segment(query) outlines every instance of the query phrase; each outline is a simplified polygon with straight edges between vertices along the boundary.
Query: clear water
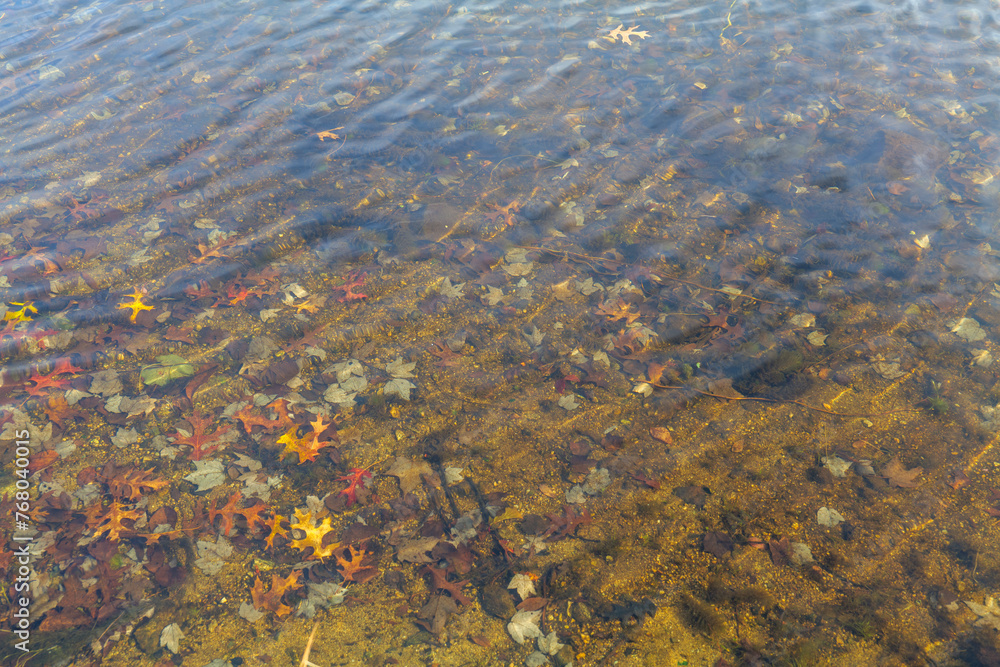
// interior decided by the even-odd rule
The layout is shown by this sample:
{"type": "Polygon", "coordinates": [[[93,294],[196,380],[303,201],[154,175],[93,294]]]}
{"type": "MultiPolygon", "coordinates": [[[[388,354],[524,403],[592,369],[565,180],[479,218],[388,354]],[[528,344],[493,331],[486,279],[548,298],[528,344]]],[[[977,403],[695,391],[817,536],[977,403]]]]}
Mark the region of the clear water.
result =
{"type": "Polygon", "coordinates": [[[0,17],[0,286],[4,310],[2,410],[6,615],[28,608],[30,639],[9,639],[2,655],[10,664],[299,664],[305,652],[315,664],[788,664],[1000,664],[1000,595],[997,344],[1000,322],[997,251],[999,22],[991,3],[442,3],[400,2],[6,2],[0,17]],[[15,548],[32,544],[30,598],[19,602],[15,548]],[[30,474],[30,508],[16,507],[17,480],[30,474]],[[27,473],[18,446],[32,449],[27,473]]]}

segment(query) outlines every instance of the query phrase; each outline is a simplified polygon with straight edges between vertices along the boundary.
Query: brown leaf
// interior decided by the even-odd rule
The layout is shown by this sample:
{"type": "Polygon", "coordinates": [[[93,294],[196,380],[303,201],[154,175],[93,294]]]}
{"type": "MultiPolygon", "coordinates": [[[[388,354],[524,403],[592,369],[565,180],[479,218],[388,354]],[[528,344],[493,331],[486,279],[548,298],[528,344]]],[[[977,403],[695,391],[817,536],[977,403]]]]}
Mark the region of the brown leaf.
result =
{"type": "Polygon", "coordinates": [[[902,488],[916,488],[920,484],[913,480],[923,473],[923,467],[918,467],[911,469],[904,469],[897,456],[887,463],[883,471],[882,476],[887,478],[890,486],[896,486],[902,488]]]}
{"type": "Polygon", "coordinates": [[[418,461],[399,456],[394,461],[387,474],[398,478],[400,487],[403,494],[410,493],[422,485],[421,476],[426,475],[432,476],[433,472],[429,464],[424,461],[418,461]]]}
{"type": "Polygon", "coordinates": [[[516,608],[519,611],[536,611],[545,607],[549,602],[548,598],[536,597],[530,597],[521,602],[516,608]]]}
{"type": "Polygon", "coordinates": [[[429,602],[418,612],[419,624],[432,633],[439,634],[443,631],[449,615],[459,612],[456,601],[446,595],[440,594],[431,597],[429,602]]]}

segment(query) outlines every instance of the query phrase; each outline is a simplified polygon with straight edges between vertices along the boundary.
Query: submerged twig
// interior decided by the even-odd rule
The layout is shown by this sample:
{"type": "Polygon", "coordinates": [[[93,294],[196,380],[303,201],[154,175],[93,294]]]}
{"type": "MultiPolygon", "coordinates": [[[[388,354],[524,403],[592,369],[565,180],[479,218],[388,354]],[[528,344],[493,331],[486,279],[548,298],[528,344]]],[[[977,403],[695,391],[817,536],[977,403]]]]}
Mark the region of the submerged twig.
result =
{"type": "Polygon", "coordinates": [[[919,410],[916,408],[901,408],[875,413],[847,413],[837,412],[824,408],[816,407],[794,399],[774,399],[770,398],[741,396],[737,397],[717,394],[689,387],[681,386],[663,385],[651,382],[646,382],[650,386],[661,389],[669,389],[691,391],[701,395],[731,401],[751,401],[781,404],[790,404],[797,405],[803,408],[838,417],[869,417],[886,415],[896,412],[912,412],[919,410]]]}
{"type": "Polygon", "coordinates": [[[316,621],[310,634],[300,662],[298,667],[320,667],[309,660],[311,649],[314,641],[314,637],[318,628],[318,622],[316,621]]]}

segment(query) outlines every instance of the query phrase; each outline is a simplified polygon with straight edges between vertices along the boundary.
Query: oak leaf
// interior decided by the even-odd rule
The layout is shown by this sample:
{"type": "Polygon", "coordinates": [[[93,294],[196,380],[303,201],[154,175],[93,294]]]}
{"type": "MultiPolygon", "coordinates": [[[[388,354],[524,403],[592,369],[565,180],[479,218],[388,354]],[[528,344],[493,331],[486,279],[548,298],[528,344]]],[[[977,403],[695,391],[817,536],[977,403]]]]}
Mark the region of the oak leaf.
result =
{"type": "Polygon", "coordinates": [[[87,513],[88,519],[87,524],[94,532],[96,537],[106,536],[110,541],[117,541],[122,532],[131,531],[137,521],[144,516],[145,512],[141,510],[127,508],[124,503],[115,500],[103,511],[99,504],[89,508],[87,513]]]}
{"type": "Polygon", "coordinates": [[[254,606],[259,610],[265,609],[274,612],[280,617],[286,616],[292,612],[292,607],[285,605],[282,601],[283,594],[302,587],[298,582],[302,570],[293,570],[286,579],[273,573],[270,589],[265,591],[264,582],[258,577],[251,592],[254,606]]]}
{"type": "Polygon", "coordinates": [[[213,424],[213,419],[209,416],[204,415],[196,411],[187,421],[192,427],[190,434],[185,430],[178,429],[179,437],[174,440],[174,445],[184,445],[193,448],[188,457],[193,461],[198,461],[224,447],[225,443],[218,442],[220,437],[226,433],[231,427],[227,425],[220,425],[211,434],[207,433],[208,428],[213,424]]]}
{"type": "Polygon", "coordinates": [[[624,43],[630,45],[632,44],[631,39],[633,37],[637,37],[644,39],[649,36],[648,31],[641,31],[637,30],[638,26],[633,26],[623,30],[623,24],[619,24],[619,26],[611,31],[607,37],[611,39],[611,41],[616,41],[616,38],[620,37],[624,43]]]}
{"type": "Polygon", "coordinates": [[[330,557],[340,545],[336,543],[332,543],[324,545],[325,537],[333,532],[330,518],[326,516],[318,526],[310,511],[303,513],[297,507],[294,513],[295,520],[289,527],[296,532],[291,535],[294,539],[289,542],[291,546],[302,551],[311,548],[313,552],[306,559],[322,560],[330,557]],[[304,536],[300,538],[295,536],[300,534],[304,536]]]}
{"type": "Polygon", "coordinates": [[[365,564],[365,560],[370,560],[369,555],[362,546],[360,550],[350,546],[342,552],[343,556],[339,555],[335,555],[337,562],[337,568],[345,581],[350,581],[362,583],[374,577],[378,572],[377,568],[365,564]]]}

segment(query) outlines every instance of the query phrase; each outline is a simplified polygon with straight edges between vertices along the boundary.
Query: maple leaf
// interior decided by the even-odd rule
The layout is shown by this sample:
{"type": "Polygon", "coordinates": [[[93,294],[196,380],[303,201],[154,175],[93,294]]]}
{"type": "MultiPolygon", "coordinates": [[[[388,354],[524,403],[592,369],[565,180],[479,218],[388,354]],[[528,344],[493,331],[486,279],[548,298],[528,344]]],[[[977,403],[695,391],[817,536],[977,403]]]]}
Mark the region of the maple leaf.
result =
{"type": "Polygon", "coordinates": [[[363,483],[366,478],[371,480],[372,474],[366,469],[351,468],[349,475],[337,478],[337,481],[349,481],[348,487],[340,492],[338,495],[346,496],[348,508],[357,501],[356,493],[360,490],[365,490],[367,485],[363,483]]]}
{"type": "Polygon", "coordinates": [[[266,406],[273,409],[277,415],[275,419],[270,419],[257,413],[252,404],[239,411],[233,416],[242,423],[247,434],[251,433],[253,426],[262,426],[264,430],[285,429],[295,424],[287,410],[287,402],[283,399],[277,399],[266,406]]]}
{"type": "Polygon", "coordinates": [[[296,304],[292,303],[291,306],[295,308],[297,313],[307,312],[310,313],[315,313],[319,311],[321,307],[325,305],[327,297],[320,295],[313,294],[306,298],[302,303],[296,304]]]}
{"type": "Polygon", "coordinates": [[[302,513],[297,507],[294,513],[296,522],[290,524],[290,528],[301,533],[304,537],[290,540],[290,546],[303,551],[309,548],[313,549],[312,553],[307,559],[313,559],[322,560],[328,558],[341,545],[333,543],[323,546],[324,538],[333,531],[330,518],[326,516],[320,524],[316,525],[311,512],[302,513]]]}
{"type": "Polygon", "coordinates": [[[588,511],[585,508],[581,514],[577,514],[576,509],[570,505],[564,505],[563,508],[564,515],[552,514],[548,514],[547,517],[551,523],[549,527],[544,534],[545,539],[554,541],[568,537],[575,534],[579,526],[591,523],[592,519],[588,511]]]}
{"type": "Polygon", "coordinates": [[[83,369],[75,366],[69,357],[61,357],[56,363],[55,367],[51,374],[52,376],[64,374],[75,375],[81,373],[83,369]]]}
{"type": "Polygon", "coordinates": [[[446,591],[461,605],[468,606],[472,604],[472,600],[462,593],[462,588],[469,581],[460,581],[454,582],[448,581],[447,576],[451,568],[440,569],[426,564],[421,570],[422,573],[431,575],[432,579],[430,587],[433,591],[446,591]]]}
{"type": "Polygon", "coordinates": [[[920,485],[914,479],[923,473],[923,467],[918,467],[906,470],[902,465],[897,455],[887,463],[883,471],[882,476],[887,478],[890,486],[896,486],[902,488],[915,488],[920,485]]]}
{"type": "Polygon", "coordinates": [[[153,310],[155,307],[143,304],[142,299],[145,295],[141,292],[137,290],[130,294],[124,295],[124,297],[132,299],[132,302],[119,304],[116,308],[120,310],[131,310],[130,321],[134,324],[139,313],[146,310],[153,310]]]}
{"type": "Polygon", "coordinates": [[[444,367],[454,366],[461,355],[455,352],[442,340],[432,341],[431,347],[427,351],[440,360],[434,363],[439,366],[444,367]]]}
{"type": "Polygon", "coordinates": [[[352,546],[350,546],[342,552],[346,558],[339,555],[335,555],[338,570],[346,582],[350,581],[359,583],[363,583],[375,576],[378,572],[377,568],[363,564],[369,555],[364,548],[356,549],[352,546]]]}
{"type": "Polygon", "coordinates": [[[192,450],[189,455],[190,460],[199,461],[206,456],[225,446],[224,442],[209,446],[209,444],[216,441],[232,427],[228,425],[219,425],[211,435],[206,433],[207,428],[213,423],[211,416],[207,417],[196,411],[187,421],[192,427],[191,434],[185,436],[179,429],[178,432],[181,437],[175,438],[174,444],[190,446],[192,450]]]}
{"type": "Polygon", "coordinates": [[[85,418],[79,409],[70,406],[64,395],[60,394],[48,399],[44,408],[47,418],[61,428],[64,428],[64,422],[68,419],[83,419],[85,418]]]}
{"type": "Polygon", "coordinates": [[[42,274],[46,275],[60,272],[62,269],[60,265],[42,252],[48,249],[39,247],[32,247],[21,259],[27,263],[34,265],[38,263],[42,264],[42,274]]]}
{"type": "Polygon", "coordinates": [[[516,220],[514,213],[520,212],[519,203],[515,200],[506,206],[502,207],[498,205],[490,205],[494,212],[486,213],[486,217],[490,220],[491,224],[495,225],[498,219],[502,219],[505,225],[509,227],[516,225],[516,220]]]}
{"type": "Polygon", "coordinates": [[[210,307],[215,307],[222,303],[223,299],[216,291],[212,289],[206,281],[199,281],[197,289],[193,286],[189,286],[184,289],[184,293],[191,299],[196,300],[203,298],[210,298],[214,300],[210,307]]]}
{"type": "Polygon", "coordinates": [[[230,305],[235,305],[246,300],[247,297],[254,296],[260,299],[263,295],[263,291],[258,289],[248,289],[244,286],[238,283],[231,286],[227,289],[227,295],[230,299],[230,305]]]}
{"type": "Polygon", "coordinates": [[[292,608],[282,603],[282,597],[288,592],[302,587],[299,581],[301,570],[293,570],[286,579],[272,573],[271,588],[265,591],[264,584],[260,577],[255,577],[255,583],[251,592],[253,603],[258,610],[262,609],[272,611],[280,617],[286,616],[292,612],[292,608]]]}
{"type": "Polygon", "coordinates": [[[647,31],[637,31],[638,26],[632,26],[622,31],[623,24],[619,24],[619,26],[610,32],[606,37],[615,42],[617,37],[621,37],[622,41],[628,45],[632,45],[631,38],[634,37],[638,37],[644,39],[650,35],[647,31]]]}
{"type": "Polygon", "coordinates": [[[241,512],[237,506],[242,497],[241,491],[237,490],[229,499],[227,503],[221,508],[218,507],[218,500],[216,500],[209,512],[209,521],[214,525],[216,518],[221,517],[222,521],[220,527],[221,532],[228,537],[233,526],[233,517],[241,512]]]}

